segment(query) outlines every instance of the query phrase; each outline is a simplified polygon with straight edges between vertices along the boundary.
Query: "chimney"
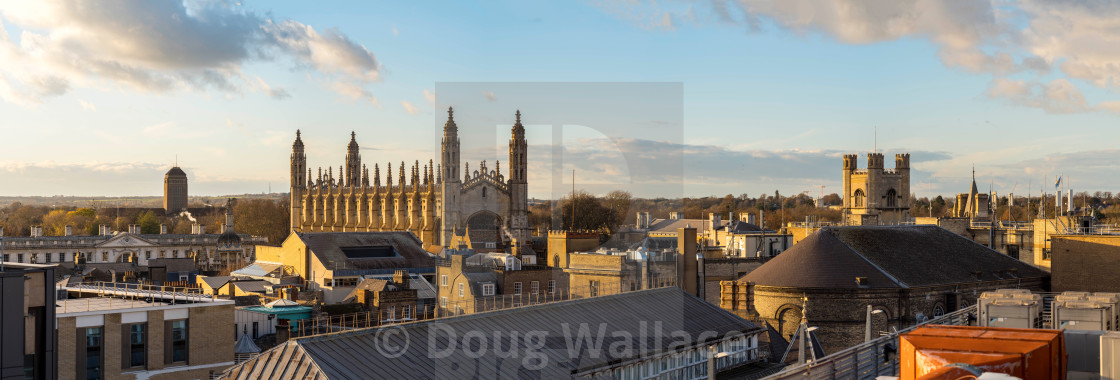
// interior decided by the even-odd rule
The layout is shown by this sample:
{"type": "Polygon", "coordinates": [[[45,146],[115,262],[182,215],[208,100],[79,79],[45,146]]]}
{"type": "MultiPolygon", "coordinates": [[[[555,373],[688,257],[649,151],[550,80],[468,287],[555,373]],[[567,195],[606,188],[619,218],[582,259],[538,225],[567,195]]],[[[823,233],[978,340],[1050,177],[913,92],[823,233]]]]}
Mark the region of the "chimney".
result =
{"type": "Polygon", "coordinates": [[[3,226],[0,226],[0,237],[3,237],[4,235],[4,230],[3,226]]]}
{"type": "Polygon", "coordinates": [[[69,225],[68,225],[66,226],[65,227],[65,236],[72,236],[73,234],[73,227],[69,225]]]}
{"type": "Polygon", "coordinates": [[[160,234],[167,234],[168,232],[168,228],[166,224],[161,224],[160,227],[160,234]]]}
{"type": "Polygon", "coordinates": [[[393,277],[393,282],[399,286],[403,289],[410,289],[410,283],[409,285],[410,277],[407,270],[395,270],[393,277]]]}
{"type": "Polygon", "coordinates": [[[128,227],[128,233],[133,234],[140,234],[140,229],[139,225],[134,224],[130,224],[128,227]]]}
{"type": "Polygon", "coordinates": [[[465,255],[452,253],[451,255],[451,274],[456,275],[454,274],[462,273],[465,259],[465,255]]]}
{"type": "Polygon", "coordinates": [[[205,226],[201,225],[197,222],[192,224],[192,234],[197,234],[199,235],[204,234],[205,226]]]}
{"type": "Polygon", "coordinates": [[[44,236],[42,234],[42,227],[40,226],[31,226],[30,231],[30,237],[35,238],[44,236]]]}
{"type": "Polygon", "coordinates": [[[669,215],[669,219],[672,220],[678,220],[683,219],[683,213],[681,212],[670,212],[669,215]]]}
{"type": "Polygon", "coordinates": [[[710,228],[714,230],[715,229],[716,229],[720,226],[721,222],[721,217],[719,214],[715,213],[709,213],[710,228]]]}
{"type": "Polygon", "coordinates": [[[99,227],[98,232],[100,236],[106,236],[110,235],[110,230],[108,226],[103,224],[102,223],[99,227]]]}

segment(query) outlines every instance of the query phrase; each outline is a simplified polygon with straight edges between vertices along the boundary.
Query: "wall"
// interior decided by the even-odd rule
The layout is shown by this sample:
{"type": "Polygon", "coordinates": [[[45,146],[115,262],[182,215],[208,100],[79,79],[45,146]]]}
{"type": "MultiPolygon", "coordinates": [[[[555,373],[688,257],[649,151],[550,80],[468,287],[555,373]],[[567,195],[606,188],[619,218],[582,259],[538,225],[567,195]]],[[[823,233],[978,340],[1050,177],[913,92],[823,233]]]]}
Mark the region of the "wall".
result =
{"type": "Polygon", "coordinates": [[[1053,291],[1120,292],[1120,278],[1116,274],[1116,268],[1120,267],[1120,236],[1084,235],[1054,235],[1051,240],[1053,256],[1051,269],[1053,291]]]}

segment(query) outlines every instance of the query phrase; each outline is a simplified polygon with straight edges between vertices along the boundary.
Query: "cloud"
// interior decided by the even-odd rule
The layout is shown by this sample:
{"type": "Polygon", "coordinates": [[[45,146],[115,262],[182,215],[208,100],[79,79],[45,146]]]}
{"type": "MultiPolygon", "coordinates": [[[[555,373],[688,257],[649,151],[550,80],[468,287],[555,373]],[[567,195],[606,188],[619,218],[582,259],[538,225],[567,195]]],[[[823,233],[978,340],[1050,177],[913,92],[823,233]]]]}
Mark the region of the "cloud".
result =
{"type": "MultiPolygon", "coordinates": [[[[171,162],[163,163],[141,162],[60,162],[48,161],[44,162],[0,161],[0,183],[18,183],[19,187],[7,186],[0,188],[0,196],[19,196],[53,194],[78,195],[131,196],[162,195],[162,177],[171,166],[171,162]],[[68,181],[58,181],[64,177],[68,181]]],[[[240,175],[235,178],[216,177],[190,167],[182,167],[188,176],[191,196],[202,195],[223,195],[265,191],[271,182],[273,189],[284,186],[265,174],[250,175],[240,175]]]]}
{"type": "Polygon", "coordinates": [[[83,109],[85,109],[91,111],[96,111],[96,107],[92,104],[82,99],[78,99],[78,101],[83,109]]]}
{"type": "Polygon", "coordinates": [[[492,102],[497,101],[497,98],[493,92],[489,91],[483,91],[482,93],[483,97],[492,102]]]}
{"type": "Polygon", "coordinates": [[[121,88],[143,92],[160,93],[185,90],[202,91],[212,90],[228,94],[260,90],[275,98],[288,97],[286,90],[259,86],[242,74],[242,66],[252,62],[282,60],[333,81],[347,81],[359,87],[380,80],[381,65],[372,52],[336,30],[321,31],[293,20],[275,21],[268,16],[245,10],[238,3],[219,1],[182,2],[176,1],[153,1],[94,3],[78,0],[49,0],[30,2],[3,0],[0,4],[0,97],[9,102],[29,106],[39,104],[51,97],[62,95],[76,87],[121,88]],[[17,40],[7,34],[9,29],[21,31],[17,40]]]}
{"type": "Polygon", "coordinates": [[[166,122],[152,125],[143,128],[141,132],[146,135],[166,135],[174,126],[174,122],[166,122]]]}
{"type": "Polygon", "coordinates": [[[423,90],[422,93],[423,96],[426,101],[431,104],[435,104],[436,98],[435,94],[432,92],[428,90],[423,90]]]}
{"type": "Polygon", "coordinates": [[[355,101],[368,102],[376,107],[380,107],[379,100],[367,89],[363,86],[349,81],[334,81],[328,87],[339,94],[349,98],[355,101]]]}
{"type": "Polygon", "coordinates": [[[401,101],[402,106],[408,114],[413,115],[417,114],[420,111],[414,105],[409,102],[405,101],[401,101]]]}
{"type": "Polygon", "coordinates": [[[399,35],[399,31],[397,27],[395,26],[393,26],[392,29],[392,34],[393,36],[397,36],[399,35]]]}
{"type": "MultiPolygon", "coordinates": [[[[1045,84],[997,78],[988,89],[987,94],[990,98],[1005,99],[1013,103],[1041,109],[1051,113],[1061,114],[1085,112],[1091,110],[1084,96],[1078,88],[1064,78],[1057,79],[1045,84]]],[[[1099,108],[1108,109],[1110,103],[1103,103],[1099,108]]]]}
{"type": "Polygon", "coordinates": [[[773,28],[804,35],[822,35],[845,44],[870,44],[907,39],[924,39],[937,46],[939,58],[944,65],[975,73],[991,74],[995,82],[988,95],[1003,93],[1016,82],[1026,82],[1035,94],[1026,98],[1011,98],[1012,103],[1058,113],[1086,112],[1108,107],[1087,105],[1076,81],[1106,89],[1120,89],[1120,32],[1120,2],[1108,1],[1025,0],[1014,1],[854,0],[819,1],[815,0],[714,0],[696,3],[626,0],[602,2],[602,8],[642,27],[654,26],[658,29],[675,29],[687,24],[739,25],[754,33],[773,28]],[[1061,80],[1042,84],[1036,82],[1057,69],[1061,80]]]}
{"type": "Polygon", "coordinates": [[[268,95],[272,98],[278,100],[289,98],[291,96],[289,92],[283,88],[277,87],[273,87],[266,82],[261,78],[257,75],[256,79],[261,91],[262,91],[268,95]]]}

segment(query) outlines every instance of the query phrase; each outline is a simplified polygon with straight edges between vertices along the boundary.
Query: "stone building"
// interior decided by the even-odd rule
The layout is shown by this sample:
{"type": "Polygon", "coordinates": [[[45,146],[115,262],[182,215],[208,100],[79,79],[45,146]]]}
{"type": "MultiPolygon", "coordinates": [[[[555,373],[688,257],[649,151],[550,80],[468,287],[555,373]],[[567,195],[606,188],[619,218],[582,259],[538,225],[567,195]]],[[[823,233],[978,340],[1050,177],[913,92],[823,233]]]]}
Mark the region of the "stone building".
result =
{"type": "Polygon", "coordinates": [[[843,175],[844,201],[843,206],[845,221],[847,225],[870,225],[893,224],[909,221],[911,204],[909,154],[896,154],[894,170],[884,169],[884,158],[882,153],[868,153],[867,168],[862,170],[858,169],[857,155],[844,155],[843,160],[843,175]]]}
{"type": "MultiPolygon", "coordinates": [[[[227,234],[205,234],[202,226],[196,225],[192,234],[169,234],[164,226],[159,234],[143,234],[138,225],[131,225],[126,232],[115,232],[102,224],[99,234],[94,236],[74,235],[71,228],[67,228],[63,236],[44,236],[42,226],[32,226],[30,237],[4,237],[4,261],[39,264],[58,264],[65,270],[96,268],[121,274],[127,272],[146,273],[153,261],[161,259],[191,259],[195,270],[215,272],[242,263],[250,262],[254,254],[254,245],[240,245],[242,241],[257,244],[267,243],[267,238],[233,233],[231,218],[227,234]]],[[[165,272],[163,277],[151,279],[155,281],[189,281],[188,273],[183,273],[184,278],[166,278],[172,272],[165,272]]]]}
{"type": "Polygon", "coordinates": [[[892,327],[901,328],[954,311],[974,303],[981,293],[1002,288],[1022,288],[1040,291],[1049,290],[1049,273],[985,247],[950,231],[934,226],[855,226],[823,228],[740,279],[738,283],[725,283],[722,304],[742,314],[750,314],[746,304],[786,339],[790,338],[800,322],[803,304],[810,325],[819,328],[816,332],[827,353],[833,353],[863,341],[867,306],[882,311],[872,317],[873,333],[887,331],[892,327]]]}
{"type": "Polygon", "coordinates": [[[164,183],[163,205],[165,212],[169,214],[177,213],[188,208],[188,179],[186,173],[176,165],[165,174],[164,183]]]}
{"type": "Polygon", "coordinates": [[[63,379],[170,379],[205,378],[221,372],[234,364],[234,343],[236,338],[233,301],[215,300],[194,303],[182,300],[155,300],[158,296],[145,300],[125,299],[104,294],[100,297],[57,300],[56,315],[58,346],[65,348],[58,352],[58,378],[63,379]]]}
{"type": "Polygon", "coordinates": [[[568,276],[562,269],[541,265],[524,264],[518,257],[509,254],[495,253],[475,253],[471,251],[455,251],[449,250],[447,258],[436,261],[437,280],[436,285],[439,298],[439,315],[444,316],[478,312],[570,298],[568,276]]]}
{"type": "Polygon", "coordinates": [[[460,145],[457,126],[449,107],[447,121],[444,126],[439,164],[414,162],[407,177],[404,163],[399,164],[395,185],[392,163],[386,165],[386,182],[382,184],[380,167],[375,163],[371,177],[368,169],[361,161],[356,135],[352,133],[344,164],[336,175],[331,168],[313,175],[308,166],[303,144],[298,131],[291,158],[291,227],[298,232],[389,231],[408,231],[416,235],[425,245],[449,246],[455,232],[470,229],[474,238],[481,240],[477,246],[522,245],[529,244],[527,180],[527,143],[519,112],[516,113],[509,144],[509,178],[504,175],[498,161],[491,170],[484,160],[473,172],[468,162],[460,167],[460,145]]]}
{"type": "Polygon", "coordinates": [[[399,270],[430,277],[435,274],[433,257],[421,247],[421,242],[410,232],[294,232],[278,247],[256,246],[256,264],[284,271],[284,276],[300,276],[308,291],[322,292],[322,302],[329,304],[341,303],[357,286],[360,282],[370,276],[392,274],[399,270]]]}
{"type": "Polygon", "coordinates": [[[406,270],[396,270],[391,280],[379,279],[364,279],[351,293],[347,299],[362,305],[364,309],[378,316],[379,323],[394,323],[411,321],[431,317],[423,310],[418,310],[419,303],[418,292],[410,285],[411,277],[406,270]]]}

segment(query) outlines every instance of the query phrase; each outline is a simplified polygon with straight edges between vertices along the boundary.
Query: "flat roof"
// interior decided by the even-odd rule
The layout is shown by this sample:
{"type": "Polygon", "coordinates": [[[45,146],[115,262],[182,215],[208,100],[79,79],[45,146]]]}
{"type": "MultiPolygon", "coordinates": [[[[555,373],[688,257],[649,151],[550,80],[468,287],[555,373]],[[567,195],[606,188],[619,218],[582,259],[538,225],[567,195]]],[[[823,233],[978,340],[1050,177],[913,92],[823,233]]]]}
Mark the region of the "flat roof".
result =
{"type": "Polygon", "coordinates": [[[58,317],[67,316],[63,314],[87,313],[100,314],[99,312],[123,311],[133,309],[159,309],[185,307],[191,307],[214,306],[234,303],[230,300],[216,300],[212,302],[179,302],[173,303],[162,301],[149,302],[142,300],[136,300],[112,297],[90,297],[73,299],[56,300],[56,312],[58,317]]]}

